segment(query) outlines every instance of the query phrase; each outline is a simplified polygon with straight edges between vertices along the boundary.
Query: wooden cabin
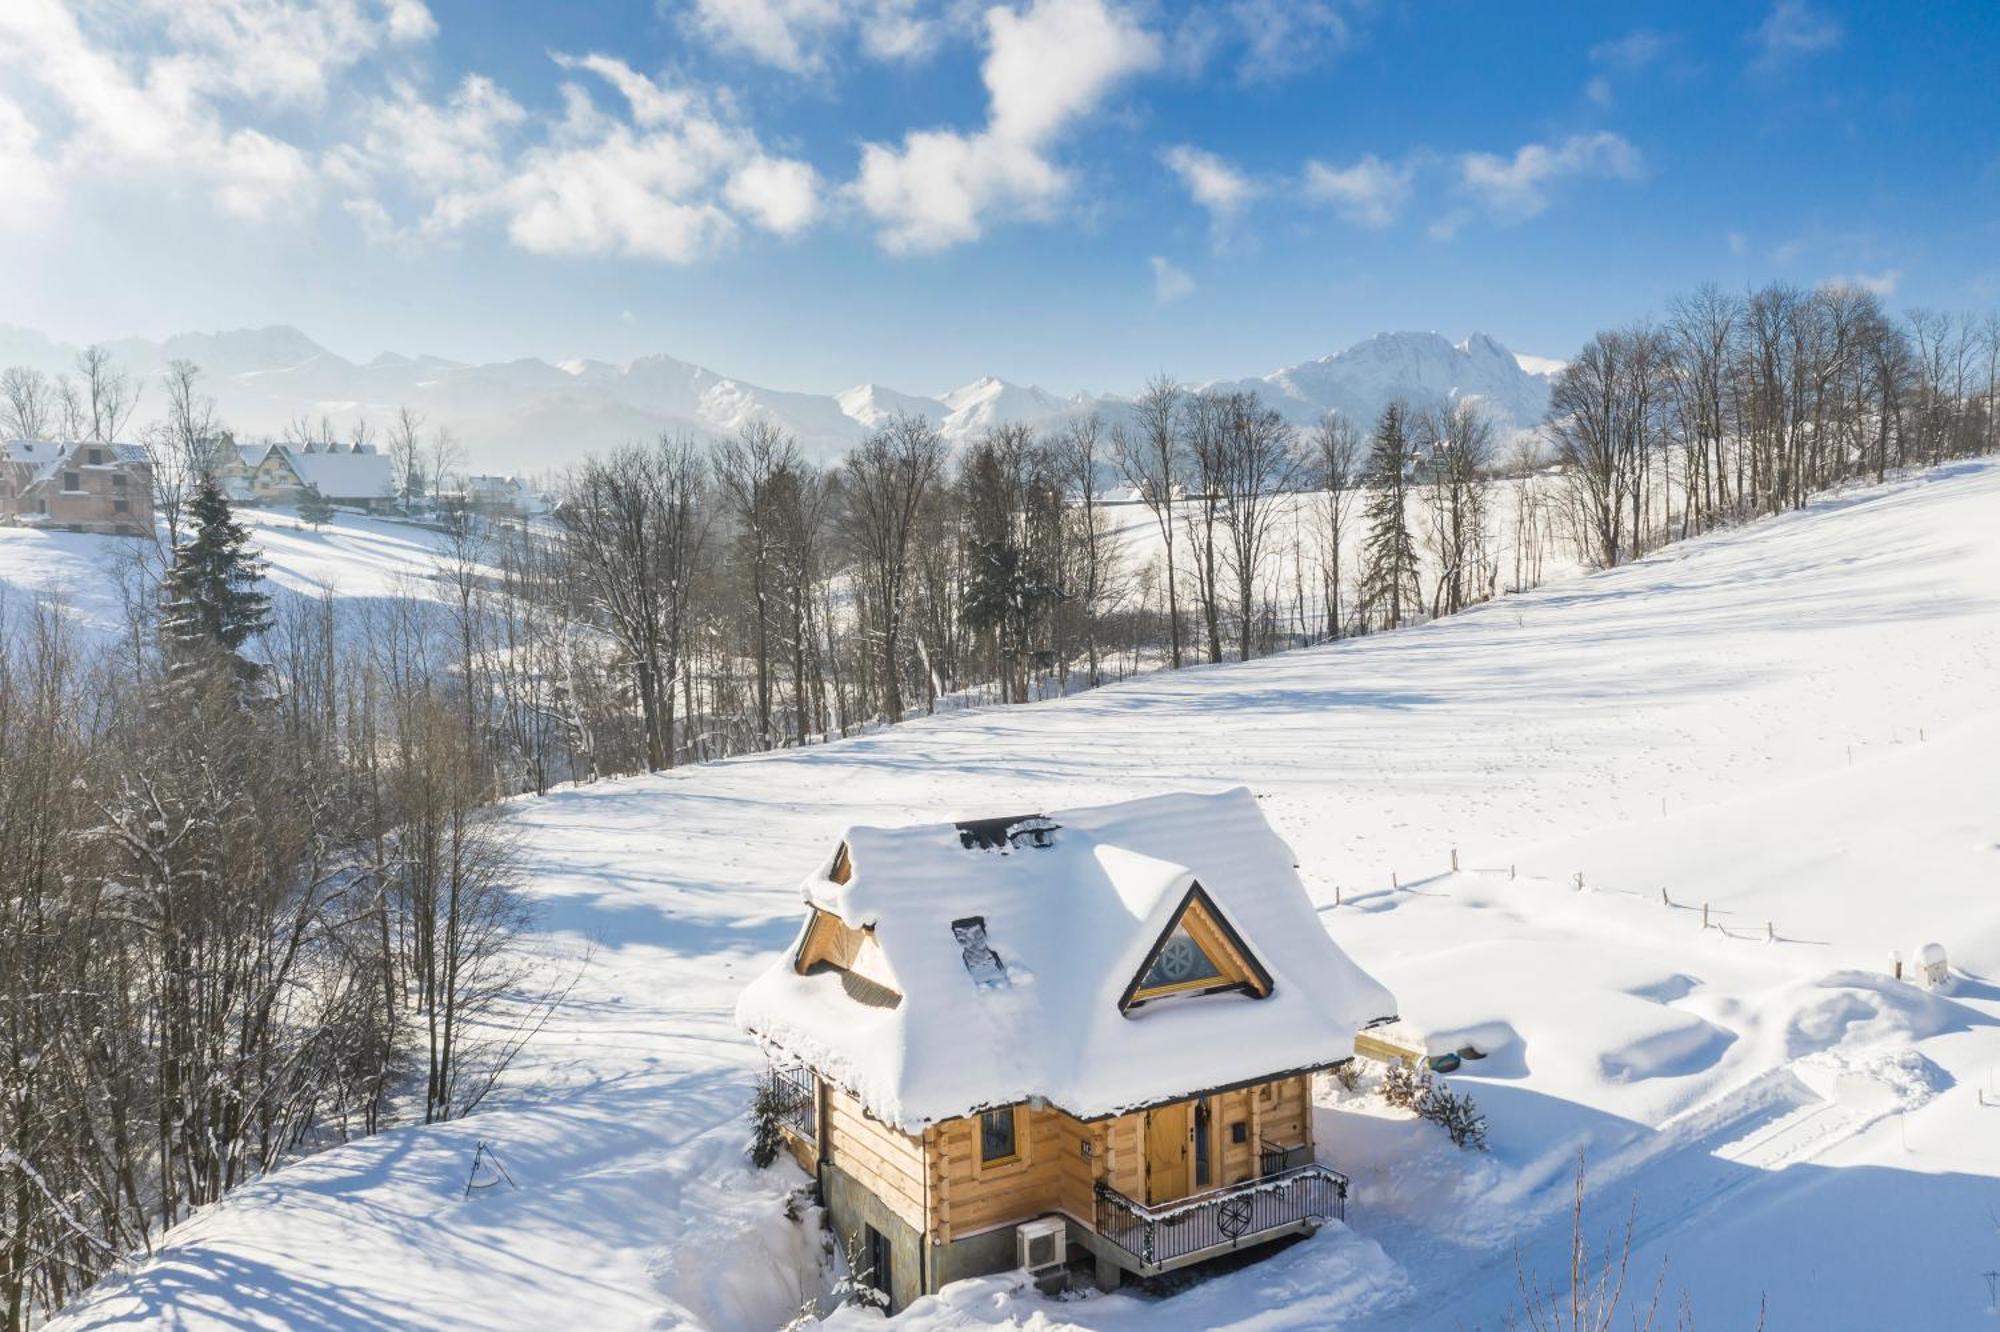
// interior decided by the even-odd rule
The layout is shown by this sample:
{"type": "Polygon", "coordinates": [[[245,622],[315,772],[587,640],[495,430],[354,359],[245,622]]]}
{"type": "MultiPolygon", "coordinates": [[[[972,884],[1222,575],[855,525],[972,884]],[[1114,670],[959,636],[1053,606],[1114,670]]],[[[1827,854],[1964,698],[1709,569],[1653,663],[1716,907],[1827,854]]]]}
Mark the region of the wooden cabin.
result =
{"type": "Polygon", "coordinates": [[[805,917],[793,948],[744,992],[738,1019],[767,1049],[791,1153],[817,1179],[832,1223],[855,1267],[898,1309],[956,1279],[1019,1268],[1040,1272],[1087,1261],[1104,1288],[1343,1220],[1346,1183],[1314,1136],[1310,1075],[1353,1057],[1356,1031],[1394,1015],[1393,999],[1330,939],[1296,875],[1293,858],[1245,789],[1210,795],[1178,794],[1095,808],[895,829],[854,827],[804,883],[805,917]]]}

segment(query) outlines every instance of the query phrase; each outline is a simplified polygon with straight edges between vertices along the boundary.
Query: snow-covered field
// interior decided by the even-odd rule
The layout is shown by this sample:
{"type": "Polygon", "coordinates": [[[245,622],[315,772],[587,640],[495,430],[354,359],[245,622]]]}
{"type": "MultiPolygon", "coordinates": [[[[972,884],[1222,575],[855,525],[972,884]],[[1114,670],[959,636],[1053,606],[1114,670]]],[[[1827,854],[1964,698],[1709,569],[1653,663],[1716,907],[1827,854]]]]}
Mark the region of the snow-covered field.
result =
{"type": "Polygon", "coordinates": [[[1780,1328],[1984,1327],[1994,1321],[1984,1274],[2000,1263],[2000,464],[1957,465],[1668,550],[1633,567],[1553,585],[1417,630],[1250,662],[1157,675],[1041,706],[960,713],[829,746],[559,792],[518,806],[551,949],[600,945],[572,1004],[536,1042],[505,1104],[444,1127],[399,1129],[279,1172],[178,1228],[155,1256],[104,1283],[58,1326],[771,1328],[817,1288],[818,1231],[783,1216],[795,1169],[748,1170],[743,1112],[759,1057],[731,1023],[738,988],[794,935],[797,881],[850,822],[917,821],[1247,783],[1296,852],[1326,929],[1394,991],[1411,1026],[1489,1052],[1451,1080],[1487,1110],[1493,1151],[1461,1156],[1433,1130],[1327,1087],[1318,1114],[1322,1155],[1356,1181],[1346,1225],[1161,1301],[1130,1293],[1048,1302],[1003,1277],[962,1284],[904,1314],[906,1327],[1499,1328],[1516,1298],[1515,1246],[1529,1270],[1553,1279],[1567,1262],[1569,1174],[1585,1152],[1594,1236],[1638,1214],[1632,1285],[1645,1298],[1663,1261],[1669,1308],[1685,1287],[1701,1328],[1780,1328]],[[1889,953],[1936,939],[1950,950],[1956,983],[1941,995],[1887,979],[1889,953]],[[514,1181],[462,1196],[478,1141],[491,1145],[514,1181]]]}
{"type": "MultiPolygon", "coordinates": [[[[235,512],[268,565],[267,582],[279,594],[315,597],[329,591],[344,599],[383,599],[420,594],[423,582],[433,574],[443,538],[436,531],[416,524],[344,512],[320,530],[300,522],[292,510],[242,507],[235,512]]],[[[20,606],[37,593],[58,596],[88,630],[115,635],[126,623],[119,589],[142,556],[152,557],[153,545],[141,539],[0,526],[0,596],[20,606]]]]}

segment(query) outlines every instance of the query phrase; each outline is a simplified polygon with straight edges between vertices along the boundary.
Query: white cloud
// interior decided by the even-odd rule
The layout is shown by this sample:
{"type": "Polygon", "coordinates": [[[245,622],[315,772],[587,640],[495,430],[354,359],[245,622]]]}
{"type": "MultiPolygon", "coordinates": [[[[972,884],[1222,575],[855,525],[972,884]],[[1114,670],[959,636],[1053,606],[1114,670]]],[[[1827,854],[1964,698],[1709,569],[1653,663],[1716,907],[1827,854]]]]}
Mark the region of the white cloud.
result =
{"type": "Polygon", "coordinates": [[[329,170],[353,195],[344,206],[371,236],[443,235],[496,217],[515,246],[542,254],[619,255],[679,263],[694,262],[731,244],[744,222],[782,236],[796,235],[818,218],[820,183],[810,165],[768,153],[751,130],[737,123],[698,90],[649,78],[612,56],[553,56],[560,68],[608,83],[625,103],[623,115],[602,109],[580,81],[562,84],[563,113],[553,124],[539,127],[507,93],[485,78],[466,77],[444,105],[429,103],[405,85],[369,109],[367,130],[358,146],[338,155],[329,170]],[[385,195],[408,196],[421,214],[410,228],[396,227],[385,195]]]}
{"type": "Polygon", "coordinates": [[[0,80],[13,87],[30,134],[13,127],[11,141],[33,148],[42,189],[59,191],[77,180],[112,186],[137,183],[175,191],[200,192],[222,213],[248,218],[305,207],[316,198],[317,172],[305,150],[254,120],[276,108],[320,108],[342,73],[394,46],[424,40],[435,27],[419,0],[212,0],[198,5],[169,0],[133,0],[114,9],[74,9],[55,0],[8,0],[0,9],[0,80]]]}
{"type": "Polygon", "coordinates": [[[1195,202],[1208,211],[1219,226],[1234,219],[1259,191],[1255,183],[1218,155],[1187,145],[1177,145],[1166,150],[1161,158],[1178,178],[1195,202]]]}
{"type": "Polygon", "coordinates": [[[1345,12],[1346,6],[1325,0],[1233,0],[1228,10],[1243,40],[1243,54],[1237,69],[1239,80],[1253,85],[1286,79],[1349,47],[1353,39],[1352,26],[1345,12]]]}
{"type": "Polygon", "coordinates": [[[817,174],[809,164],[794,160],[758,156],[734,171],[725,189],[725,197],[736,209],[776,235],[791,236],[801,232],[816,219],[819,208],[819,183],[817,174]]]}
{"type": "Polygon", "coordinates": [[[859,4],[833,0],[693,0],[687,12],[690,24],[715,46],[794,73],[813,73],[825,68],[834,39],[852,31],[865,54],[884,60],[912,59],[930,52],[945,20],[922,12],[917,0],[871,0],[859,4]]]}
{"type": "Polygon", "coordinates": [[[1816,10],[1805,0],[1779,0],[1751,36],[1758,52],[1753,62],[1755,68],[1774,70],[1802,58],[1833,49],[1845,39],[1845,29],[1839,21],[1816,10]]]}
{"type": "Polygon", "coordinates": [[[58,204],[62,193],[53,167],[41,158],[37,148],[39,134],[27,115],[12,101],[0,95],[0,181],[5,181],[6,206],[0,209],[0,229],[41,230],[49,221],[49,215],[58,204]]]}
{"type": "Polygon", "coordinates": [[[1593,65],[1624,72],[1634,72],[1651,66],[1669,53],[1674,43],[1672,37],[1649,29],[1637,29],[1621,38],[1596,44],[1589,50],[1589,59],[1593,65]]]}
{"type": "Polygon", "coordinates": [[[1742,232],[1730,231],[1725,238],[1730,254],[1734,257],[1742,257],[1747,253],[1749,245],[1748,238],[1742,232]]]}
{"type": "Polygon", "coordinates": [[[1879,297],[1886,298],[1894,295],[1900,283],[1901,270],[1891,268],[1875,274],[1857,273],[1835,276],[1824,279],[1819,285],[1829,289],[1846,288],[1871,293],[1879,297]]]}
{"type": "Polygon", "coordinates": [[[1301,186],[1307,199],[1332,206],[1339,217],[1355,225],[1373,228],[1388,227],[1409,200],[1414,172],[1413,166],[1392,164],[1370,154],[1345,167],[1334,167],[1317,160],[1307,161],[1301,186]]]}
{"type": "Polygon", "coordinates": [[[1160,305],[1165,305],[1188,296],[1196,290],[1196,284],[1190,275],[1162,256],[1150,256],[1149,263],[1154,279],[1155,302],[1160,305]]]}
{"type": "Polygon", "coordinates": [[[1092,111],[1119,81],[1159,63],[1159,42],[1129,14],[1101,0],[1033,0],[1023,11],[998,6],[986,12],[988,53],[981,70],[989,101],[986,127],[974,133],[937,129],[910,132],[899,145],[866,144],[852,194],[880,226],[879,241],[891,251],[932,250],[978,238],[991,215],[1044,217],[1069,188],[1069,177],[1047,154],[1064,130],[1092,111]]]}
{"type": "Polygon", "coordinates": [[[1610,132],[1574,135],[1554,144],[1531,143],[1522,146],[1510,158],[1488,153],[1467,153],[1459,159],[1461,187],[1502,220],[1525,220],[1548,208],[1550,187],[1560,180],[1573,177],[1637,180],[1644,171],[1642,154],[1623,137],[1610,132]]]}
{"type": "Polygon", "coordinates": [[[1613,87],[1610,80],[1604,76],[1599,75],[1591,77],[1585,84],[1585,95],[1592,102],[1602,108],[1609,108],[1614,100],[1613,87]]]}

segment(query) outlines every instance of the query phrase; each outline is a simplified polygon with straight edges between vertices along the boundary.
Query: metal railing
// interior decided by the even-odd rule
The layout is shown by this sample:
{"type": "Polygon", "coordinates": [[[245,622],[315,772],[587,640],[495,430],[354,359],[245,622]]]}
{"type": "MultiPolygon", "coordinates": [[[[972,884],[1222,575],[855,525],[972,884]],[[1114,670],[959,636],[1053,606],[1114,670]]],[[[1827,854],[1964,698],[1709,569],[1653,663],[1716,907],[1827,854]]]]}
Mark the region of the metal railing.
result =
{"type": "Polygon", "coordinates": [[[1260,1140],[1259,1153],[1259,1177],[1269,1177],[1311,1163],[1313,1159],[1312,1148],[1303,1144],[1285,1146],[1260,1140]]]}
{"type": "Polygon", "coordinates": [[[1314,1162],[1277,1174],[1158,1205],[1142,1204],[1101,1183],[1097,1189],[1097,1231],[1149,1268],[1159,1268],[1208,1251],[1225,1252],[1268,1232],[1306,1221],[1343,1220],[1348,1179],[1338,1172],[1314,1162]]]}
{"type": "Polygon", "coordinates": [[[768,1073],[770,1087],[776,1099],[780,1124],[808,1143],[816,1145],[818,1136],[818,1100],[816,1075],[802,1064],[782,1067],[773,1066],[768,1073]]]}

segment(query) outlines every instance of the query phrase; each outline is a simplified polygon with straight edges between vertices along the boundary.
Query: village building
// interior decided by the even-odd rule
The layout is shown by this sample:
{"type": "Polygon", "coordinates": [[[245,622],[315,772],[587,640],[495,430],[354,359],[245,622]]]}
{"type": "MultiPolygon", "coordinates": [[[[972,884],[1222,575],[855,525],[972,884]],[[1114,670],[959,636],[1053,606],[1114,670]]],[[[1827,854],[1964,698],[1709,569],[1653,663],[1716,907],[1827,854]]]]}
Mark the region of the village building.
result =
{"type": "Polygon", "coordinates": [[[17,440],[0,443],[0,522],[113,535],[147,535],[153,531],[152,473],[148,455],[141,446],[130,443],[85,441],[58,442],[17,440]]]}
{"type": "Polygon", "coordinates": [[[237,446],[226,456],[220,479],[226,492],[238,503],[296,505],[310,486],[316,486],[324,499],[333,504],[364,509],[387,509],[397,501],[391,459],[368,444],[321,443],[237,446]]]}
{"type": "Polygon", "coordinates": [[[1175,794],[1091,809],[907,828],[854,827],[803,885],[807,914],[794,946],[741,996],[737,1020],[765,1046],[790,1151],[816,1178],[832,1224],[859,1274],[898,1309],[956,1279],[1017,1268],[1046,1272],[1086,1260],[1106,1288],[1342,1220],[1347,1179],[1323,1160],[1312,1118],[1311,1075],[1352,1059],[1357,1031],[1395,1016],[1394,999],[1332,942],[1297,878],[1294,858],[1245,789],[1212,795],[1175,794]]]}

